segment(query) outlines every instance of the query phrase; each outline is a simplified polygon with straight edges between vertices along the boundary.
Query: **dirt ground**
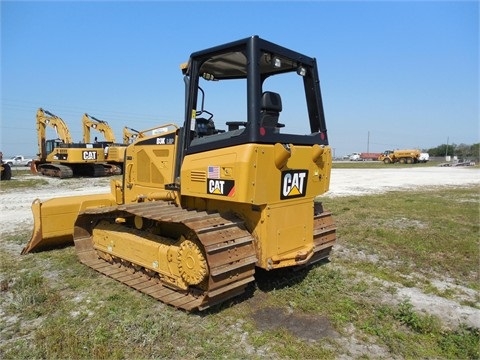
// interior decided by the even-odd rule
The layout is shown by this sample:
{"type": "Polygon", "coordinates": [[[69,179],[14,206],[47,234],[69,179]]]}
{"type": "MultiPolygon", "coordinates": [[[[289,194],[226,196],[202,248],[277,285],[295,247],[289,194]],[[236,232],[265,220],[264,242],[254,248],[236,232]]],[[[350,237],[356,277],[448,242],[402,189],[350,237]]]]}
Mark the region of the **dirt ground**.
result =
{"type": "MultiPolygon", "coordinates": [[[[385,169],[332,169],[330,191],[324,196],[331,197],[354,195],[360,196],[396,190],[406,190],[416,188],[429,188],[443,186],[454,187],[475,184],[480,184],[480,169],[465,167],[432,167],[410,168],[400,168],[385,169]]],[[[109,186],[110,179],[106,178],[61,180],[52,178],[46,178],[49,184],[38,189],[0,189],[0,220],[2,224],[10,224],[1,228],[0,236],[22,229],[34,227],[30,208],[32,201],[37,198],[44,200],[55,197],[109,192],[109,186]]],[[[391,302],[399,302],[401,298],[408,297],[415,308],[440,317],[445,323],[453,325],[463,322],[473,327],[480,328],[480,310],[470,307],[460,305],[459,302],[424,293],[414,288],[399,288],[395,299],[382,299],[391,302]]],[[[458,286],[446,279],[439,279],[436,286],[440,288],[458,286]]],[[[344,249],[337,247],[333,250],[340,256],[361,256],[361,254],[350,254],[344,249]]],[[[475,299],[476,293],[470,289],[461,289],[463,293],[471,299],[475,299]]],[[[22,250],[20,245],[17,249],[11,248],[6,250],[17,254],[22,250]]],[[[285,322],[291,322],[286,314],[285,322]]],[[[22,179],[27,179],[31,176],[23,176],[22,179]]]]}
{"type": "Polygon", "coordinates": [[[413,168],[374,169],[333,169],[331,177],[330,190],[326,195],[327,197],[358,195],[367,195],[371,194],[397,190],[406,190],[412,188],[428,188],[442,186],[459,186],[480,183],[480,170],[476,168],[462,167],[425,167],[413,168]]]}

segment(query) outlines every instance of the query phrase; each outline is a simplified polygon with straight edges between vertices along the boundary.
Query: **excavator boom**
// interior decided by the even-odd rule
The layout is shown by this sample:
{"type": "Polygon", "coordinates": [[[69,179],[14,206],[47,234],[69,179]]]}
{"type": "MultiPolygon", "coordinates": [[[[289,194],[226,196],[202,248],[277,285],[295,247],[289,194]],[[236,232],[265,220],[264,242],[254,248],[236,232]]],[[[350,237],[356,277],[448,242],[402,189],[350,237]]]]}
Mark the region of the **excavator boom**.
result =
{"type": "Polygon", "coordinates": [[[109,124],[105,120],[100,120],[86,113],[82,116],[83,140],[84,143],[91,143],[90,133],[92,128],[98,131],[103,135],[106,142],[115,143],[115,136],[113,131],[109,124]]]}
{"type": "Polygon", "coordinates": [[[39,108],[36,115],[37,130],[38,140],[38,155],[41,160],[44,160],[48,154],[47,155],[45,147],[46,139],[46,131],[47,127],[53,128],[56,132],[58,137],[63,143],[68,144],[73,143],[72,138],[69,130],[65,122],[61,118],[46,110],[39,108]]]}
{"type": "Polygon", "coordinates": [[[130,144],[136,140],[136,139],[141,138],[144,136],[143,133],[135,129],[125,126],[123,129],[123,143],[127,145],[130,144]]]}

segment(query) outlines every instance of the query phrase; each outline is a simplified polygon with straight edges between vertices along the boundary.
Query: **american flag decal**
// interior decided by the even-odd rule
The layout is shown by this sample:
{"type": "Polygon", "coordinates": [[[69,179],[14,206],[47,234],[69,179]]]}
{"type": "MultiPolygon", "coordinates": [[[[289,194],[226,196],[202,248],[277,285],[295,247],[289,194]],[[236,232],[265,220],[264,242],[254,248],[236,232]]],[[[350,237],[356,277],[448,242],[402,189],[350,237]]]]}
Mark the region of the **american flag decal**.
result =
{"type": "Polygon", "coordinates": [[[218,166],[208,166],[208,178],[215,179],[219,179],[220,177],[220,167],[218,166]]]}

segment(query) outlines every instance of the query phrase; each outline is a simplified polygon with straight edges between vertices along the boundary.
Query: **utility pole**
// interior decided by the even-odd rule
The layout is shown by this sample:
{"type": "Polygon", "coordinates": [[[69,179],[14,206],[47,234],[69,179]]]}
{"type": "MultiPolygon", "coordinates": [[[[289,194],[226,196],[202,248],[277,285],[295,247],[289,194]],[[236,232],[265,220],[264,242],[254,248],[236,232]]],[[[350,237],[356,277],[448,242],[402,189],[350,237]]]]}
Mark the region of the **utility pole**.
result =
{"type": "Polygon", "coordinates": [[[369,143],[370,133],[368,130],[367,141],[367,153],[369,153],[369,143]]]}

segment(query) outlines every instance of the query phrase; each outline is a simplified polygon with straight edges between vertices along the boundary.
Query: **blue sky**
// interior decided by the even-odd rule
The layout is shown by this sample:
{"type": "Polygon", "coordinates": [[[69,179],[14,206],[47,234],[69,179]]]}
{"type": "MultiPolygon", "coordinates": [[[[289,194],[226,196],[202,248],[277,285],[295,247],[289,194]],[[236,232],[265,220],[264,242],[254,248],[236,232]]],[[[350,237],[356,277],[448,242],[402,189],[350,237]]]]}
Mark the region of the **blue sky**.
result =
{"type": "Polygon", "coordinates": [[[190,53],[227,42],[255,35],[316,58],[318,62],[329,138],[336,157],[356,151],[380,152],[390,148],[430,148],[447,142],[473,144],[479,141],[479,3],[475,1],[371,1],[240,1],[159,1],[129,2],[125,1],[83,2],[58,1],[48,2],[1,1],[1,103],[0,148],[6,156],[19,154],[34,155],[37,151],[35,113],[39,106],[63,118],[68,125],[75,141],[81,140],[81,118],[84,112],[109,122],[121,142],[121,130],[125,125],[141,130],[168,122],[181,124],[183,120],[184,87],[179,65],[187,60],[190,53]]]}

